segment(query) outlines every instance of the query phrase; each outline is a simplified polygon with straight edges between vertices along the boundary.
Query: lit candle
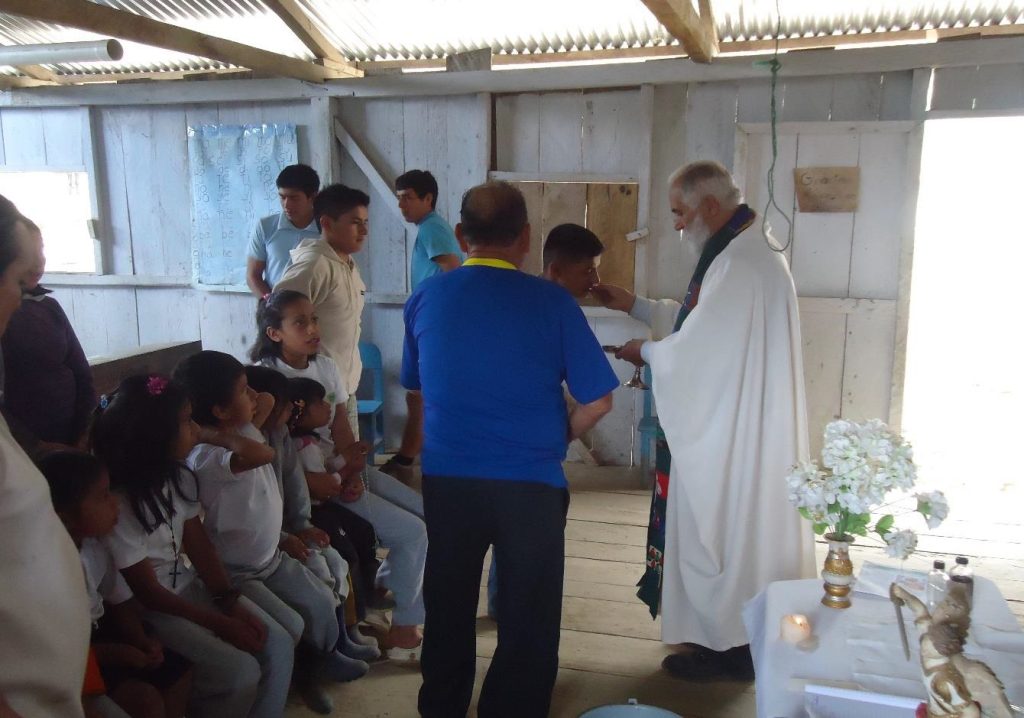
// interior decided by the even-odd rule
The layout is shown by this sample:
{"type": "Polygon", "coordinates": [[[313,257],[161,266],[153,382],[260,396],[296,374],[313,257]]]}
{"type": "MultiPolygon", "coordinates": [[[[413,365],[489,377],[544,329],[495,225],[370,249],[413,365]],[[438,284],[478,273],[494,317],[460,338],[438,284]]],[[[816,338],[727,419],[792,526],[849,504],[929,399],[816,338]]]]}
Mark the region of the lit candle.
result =
{"type": "Polygon", "coordinates": [[[795,645],[808,641],[811,637],[811,625],[806,616],[797,614],[783,616],[781,620],[781,638],[788,643],[795,645]]]}

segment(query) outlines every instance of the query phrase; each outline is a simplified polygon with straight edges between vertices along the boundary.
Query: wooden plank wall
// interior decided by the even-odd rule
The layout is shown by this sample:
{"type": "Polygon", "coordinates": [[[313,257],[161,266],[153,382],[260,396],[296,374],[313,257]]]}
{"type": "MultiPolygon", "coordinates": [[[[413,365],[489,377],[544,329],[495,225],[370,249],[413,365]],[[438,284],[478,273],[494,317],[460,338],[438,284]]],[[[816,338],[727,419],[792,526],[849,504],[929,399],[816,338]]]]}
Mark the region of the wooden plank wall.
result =
{"type": "MultiPolygon", "coordinates": [[[[818,453],[821,428],[835,415],[856,420],[875,418],[889,420],[898,295],[909,134],[905,127],[834,123],[822,125],[784,125],[776,165],[776,201],[794,220],[792,241],[787,251],[801,303],[809,424],[812,434],[812,452],[818,453]],[[861,177],[858,211],[847,213],[796,213],[792,170],[798,166],[832,166],[859,166],[861,177]]],[[[765,131],[746,136],[746,163],[738,170],[748,201],[761,212],[767,201],[765,174],[771,160],[770,138],[765,131]]],[[[768,214],[777,238],[785,245],[788,225],[773,208],[768,214]]]]}
{"type": "Polygon", "coordinates": [[[1024,109],[1024,63],[983,66],[974,66],[936,69],[933,76],[932,91],[930,110],[935,111],[999,111],[1024,109]]]}
{"type": "MultiPolygon", "coordinates": [[[[650,296],[681,299],[697,255],[679,241],[673,226],[664,181],[678,165],[697,158],[716,159],[733,168],[737,122],[767,122],[770,118],[768,81],[742,81],[684,85],[659,85],[654,88],[654,107],[651,206],[646,267],[650,296]]],[[[561,172],[638,173],[638,139],[644,130],[639,119],[639,89],[604,92],[531,93],[499,97],[496,103],[496,170],[515,172],[561,172]]],[[[909,119],[911,72],[820,78],[779,79],[776,111],[781,122],[901,120],[909,119]]],[[[844,404],[844,372],[850,392],[845,398],[848,404],[863,376],[877,377],[879,371],[866,372],[854,362],[844,363],[842,351],[846,332],[846,315],[824,314],[813,303],[804,320],[805,339],[811,336],[814,346],[839,347],[840,354],[809,361],[807,381],[823,388],[814,397],[814,421],[821,422],[844,404]]],[[[843,257],[836,257],[835,272],[842,275],[843,297],[888,296],[898,271],[898,258],[883,250],[876,268],[870,260],[878,247],[872,245],[852,255],[849,246],[835,248],[843,257]],[[853,287],[847,287],[847,277],[854,276],[853,287]],[[851,276],[851,262],[858,268],[851,276]]],[[[620,464],[628,461],[630,422],[643,411],[638,399],[621,390],[613,414],[597,426],[597,454],[620,464]]],[[[590,320],[602,344],[615,344],[646,333],[646,328],[629,318],[592,316],[590,320]]],[[[804,262],[808,286],[800,288],[803,295],[814,296],[815,269],[812,262],[804,262]]],[[[869,337],[878,335],[877,322],[862,326],[855,321],[850,330],[869,337]]],[[[857,233],[863,243],[869,243],[873,236],[866,226],[857,233]]],[[[615,362],[617,372],[625,380],[630,368],[615,362]]],[[[818,259],[832,271],[832,261],[828,253],[818,259]]],[[[879,310],[889,322],[890,311],[879,310]]]]}
{"type": "MultiPolygon", "coordinates": [[[[173,278],[185,285],[190,281],[190,219],[186,137],[187,125],[209,122],[231,123],[290,122],[298,125],[299,161],[309,161],[309,105],[308,101],[165,106],[101,107],[96,112],[101,155],[100,168],[106,202],[103,231],[110,244],[111,273],[146,278],[173,278]]],[[[73,322],[87,355],[112,354],[146,344],[202,340],[205,347],[225,350],[241,358],[253,338],[254,301],[249,295],[194,290],[187,286],[83,286],[53,284],[55,295],[73,322]]],[[[0,109],[5,164],[12,167],[58,167],[69,163],[81,166],[85,126],[82,108],[0,109]]]]}
{"type": "MultiPolygon", "coordinates": [[[[495,104],[496,171],[554,173],[589,173],[638,175],[643,135],[649,131],[641,118],[640,88],[626,90],[519,94],[498,97],[495,104]]],[[[594,453],[601,461],[625,465],[629,460],[631,426],[642,414],[642,394],[626,389],[616,391],[614,410],[593,431],[594,453]]],[[[619,344],[644,332],[643,325],[627,317],[590,316],[589,321],[602,344],[619,344]]],[[[613,360],[613,366],[623,383],[632,375],[631,366],[613,360]]],[[[567,206],[559,215],[561,221],[580,221],[567,206]]],[[[567,192],[584,190],[583,186],[564,185],[567,192]]],[[[579,196],[574,202],[581,212],[585,197],[579,196]]],[[[546,217],[542,223],[547,227],[557,223],[546,217]]]]}
{"type": "MultiPolygon", "coordinates": [[[[530,93],[497,97],[494,103],[495,166],[489,167],[490,103],[477,96],[341,99],[339,117],[379,168],[391,178],[407,168],[425,167],[437,174],[441,187],[438,211],[454,221],[462,191],[485,178],[488,171],[640,174],[639,159],[648,140],[652,145],[650,227],[644,267],[651,296],[682,298],[693,258],[672,230],[663,181],[684,160],[702,155],[733,165],[736,123],[768,120],[767,80],[657,86],[654,90],[653,137],[641,121],[640,89],[530,93]]],[[[100,122],[102,179],[107,199],[113,268],[116,274],[187,278],[189,221],[185,128],[188,122],[292,121],[300,125],[300,161],[310,158],[310,108],[306,102],[263,102],[257,103],[95,108],[100,122]]],[[[58,286],[55,291],[91,354],[110,353],[147,343],[196,340],[241,356],[252,339],[253,300],[246,295],[198,291],[186,287],[121,286],[111,287],[58,286]]],[[[396,381],[402,331],[400,298],[407,290],[408,251],[414,234],[386,208],[393,198],[371,195],[371,240],[359,261],[372,294],[394,296],[370,305],[364,317],[364,335],[380,346],[386,358],[390,441],[400,432],[404,403],[396,381]]],[[[780,110],[783,121],[908,119],[911,76],[910,72],[817,79],[780,80],[780,110]]],[[[23,158],[81,154],[81,109],[3,108],[0,112],[0,162],[23,166],[23,158]]],[[[630,422],[641,413],[640,396],[618,401],[614,416],[599,427],[595,444],[603,459],[616,463],[628,462],[630,422]]],[[[631,319],[595,314],[589,318],[602,343],[620,343],[645,331],[631,319]]],[[[343,152],[341,181],[368,188],[368,183],[343,152]]],[[[616,361],[619,377],[628,379],[630,368],[616,361]]]]}
{"type": "MultiPolygon", "coordinates": [[[[490,102],[487,96],[463,96],[342,100],[339,119],[388,182],[408,169],[425,169],[434,173],[440,187],[436,210],[453,225],[457,222],[462,194],[471,186],[485,181],[490,155],[490,102]]],[[[416,229],[396,216],[392,206],[398,202],[393,195],[381,196],[351,159],[343,151],[341,181],[369,192],[371,202],[369,209],[370,233],[366,248],[355,256],[370,292],[376,295],[391,295],[397,298],[368,303],[363,316],[363,337],[381,348],[385,378],[385,428],[388,446],[398,445],[405,418],[405,392],[398,383],[404,334],[401,298],[407,293],[410,256],[416,229]]]]}

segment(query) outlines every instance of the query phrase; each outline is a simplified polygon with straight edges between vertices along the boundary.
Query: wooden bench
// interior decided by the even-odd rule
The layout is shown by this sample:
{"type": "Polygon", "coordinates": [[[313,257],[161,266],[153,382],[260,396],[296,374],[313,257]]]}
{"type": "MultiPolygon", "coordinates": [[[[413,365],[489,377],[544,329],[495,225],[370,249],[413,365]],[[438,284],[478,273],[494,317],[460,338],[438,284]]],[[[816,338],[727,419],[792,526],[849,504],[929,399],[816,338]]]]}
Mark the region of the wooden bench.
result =
{"type": "Polygon", "coordinates": [[[201,341],[146,345],[115,354],[93,356],[88,359],[92,369],[97,396],[113,392],[123,379],[136,374],[155,373],[169,375],[180,360],[202,350],[201,341]]]}

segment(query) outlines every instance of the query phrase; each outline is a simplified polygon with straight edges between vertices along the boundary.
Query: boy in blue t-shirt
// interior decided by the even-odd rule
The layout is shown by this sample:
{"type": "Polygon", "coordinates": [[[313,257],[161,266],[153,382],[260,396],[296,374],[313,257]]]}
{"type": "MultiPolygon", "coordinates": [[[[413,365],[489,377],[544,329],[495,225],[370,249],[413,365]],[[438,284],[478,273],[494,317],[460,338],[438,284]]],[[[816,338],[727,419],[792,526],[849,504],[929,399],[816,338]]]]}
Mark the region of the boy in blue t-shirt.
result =
{"type": "MultiPolygon", "coordinates": [[[[413,249],[410,270],[410,288],[413,292],[426,279],[459,267],[464,257],[451,226],[435,211],[438,194],[438,183],[429,171],[414,169],[399,176],[395,183],[399,207],[405,220],[417,226],[417,234],[413,249]]],[[[408,414],[399,451],[381,467],[382,471],[406,483],[413,478],[412,464],[422,448],[423,405],[419,392],[407,392],[406,399],[408,414]]]]}

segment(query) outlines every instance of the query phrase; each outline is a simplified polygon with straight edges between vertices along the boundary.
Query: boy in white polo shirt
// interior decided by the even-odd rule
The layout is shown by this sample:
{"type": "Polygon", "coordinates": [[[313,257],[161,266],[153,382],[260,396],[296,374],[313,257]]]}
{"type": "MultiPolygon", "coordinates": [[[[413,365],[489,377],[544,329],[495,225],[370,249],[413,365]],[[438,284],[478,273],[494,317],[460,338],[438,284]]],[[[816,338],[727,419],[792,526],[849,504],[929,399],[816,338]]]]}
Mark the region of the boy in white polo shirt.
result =
{"type": "Polygon", "coordinates": [[[188,464],[198,477],[200,502],[206,512],[204,525],[225,565],[244,594],[287,629],[297,643],[301,637],[303,645],[298,657],[306,662],[297,677],[312,681],[319,676],[342,683],[362,676],[369,668],[365,662],[349,658],[336,650],[339,627],[335,611],[338,602],[333,591],[300,563],[278,549],[284,512],[282,498],[271,463],[275,455],[253,422],[262,423],[273,406],[273,397],[257,394],[249,388],[243,365],[228,354],[205,350],[182,361],[175,370],[174,378],[186,387],[192,401],[193,419],[201,426],[200,441],[188,458],[188,464]]]}

